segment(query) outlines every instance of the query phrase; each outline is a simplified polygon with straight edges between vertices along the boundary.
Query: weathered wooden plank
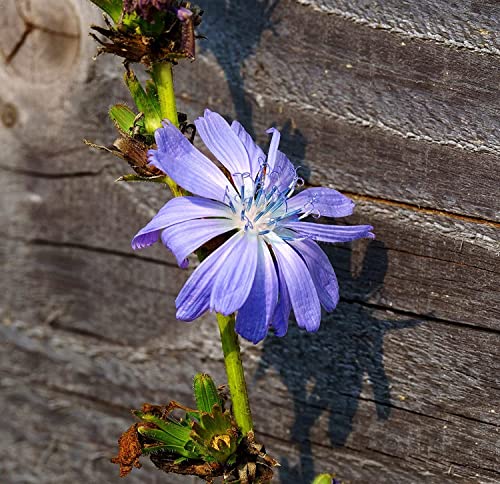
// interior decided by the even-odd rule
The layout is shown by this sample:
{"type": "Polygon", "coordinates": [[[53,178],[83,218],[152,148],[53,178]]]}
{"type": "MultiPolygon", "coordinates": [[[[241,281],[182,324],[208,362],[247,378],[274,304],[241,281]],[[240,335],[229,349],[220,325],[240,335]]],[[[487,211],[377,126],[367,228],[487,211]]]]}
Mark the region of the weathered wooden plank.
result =
{"type": "MultiPolygon", "coordinates": [[[[6,187],[2,195],[9,209],[0,218],[10,238],[47,244],[47,248],[35,247],[33,252],[20,248],[19,257],[29,257],[26,270],[40,271],[53,269],[65,273],[65,264],[69,262],[82,268],[80,273],[68,273],[66,277],[74,277],[75,286],[80,287],[86,276],[90,277],[80,295],[82,307],[86,298],[85,291],[95,294],[94,283],[103,289],[112,280],[124,288],[134,285],[134,280],[159,293],[165,288],[171,294],[165,304],[171,317],[173,299],[188,274],[174,269],[175,261],[172,255],[158,243],[156,247],[135,252],[130,249],[130,241],[135,232],[148,221],[154,212],[150,205],[160,207],[167,198],[166,191],[155,185],[143,187],[143,193],[138,193],[129,185],[111,183],[117,172],[113,174],[109,176],[84,176],[57,178],[45,178],[6,173],[3,178],[6,187]],[[95,268],[88,249],[162,261],[173,268],[151,266],[157,278],[148,286],[144,280],[149,273],[137,274],[141,263],[132,258],[123,269],[116,258],[110,258],[106,267],[95,268]],[[68,244],[69,252],[62,247],[59,253],[68,255],[68,261],[51,262],[61,245],[68,244]],[[71,246],[82,248],[81,252],[69,250],[71,246]],[[43,220],[44,224],[35,224],[32,220],[43,220]]],[[[350,223],[370,223],[374,225],[378,240],[368,251],[364,269],[358,279],[351,278],[351,254],[343,248],[327,248],[339,275],[344,297],[464,324],[499,329],[500,286],[499,229],[487,223],[473,223],[449,216],[422,212],[411,208],[371,201],[361,201],[350,223]]],[[[364,245],[357,243],[357,257],[362,259],[364,245]]],[[[39,293],[39,299],[49,297],[49,293],[39,293]]],[[[22,277],[36,278],[33,271],[22,277]]]]}
{"type": "MultiPolygon", "coordinates": [[[[265,131],[272,123],[283,131],[282,148],[300,169],[299,173],[312,185],[329,185],[343,191],[412,204],[417,207],[425,207],[436,210],[499,222],[500,209],[498,192],[500,159],[496,154],[472,152],[452,146],[445,146],[421,140],[409,140],[401,138],[376,127],[367,128],[353,125],[320,113],[316,114],[262,95],[263,106],[249,102],[252,106],[253,129],[259,136],[261,145],[266,146],[265,131]],[[477,175],[471,178],[471,169],[477,175]]],[[[184,96],[183,108],[192,112],[193,116],[199,116],[199,106],[211,102],[211,106],[224,112],[233,112],[226,100],[207,100],[203,97],[184,96]]],[[[213,89],[220,83],[218,70],[214,69],[213,89]]],[[[181,69],[180,83],[187,82],[181,69]]]]}
{"type": "Polygon", "coordinates": [[[498,221],[498,141],[495,137],[498,114],[497,90],[498,74],[495,58],[457,51],[419,40],[401,42],[397,36],[329,15],[310,12],[309,8],[289,2],[279,2],[274,11],[276,36],[265,31],[260,41],[247,31],[264,31],[263,8],[235,9],[235,16],[230,23],[223,15],[209,17],[205,25],[205,53],[196,64],[179,68],[179,86],[186,94],[186,101],[194,100],[193,113],[206,103],[227,113],[232,110],[229,95],[236,104],[236,114],[250,123],[255,132],[262,134],[272,121],[283,127],[290,119],[288,139],[297,146],[296,161],[311,168],[312,183],[331,183],[342,189],[498,221]],[[243,22],[250,27],[243,32],[236,27],[243,22]],[[224,76],[229,78],[229,87],[223,90],[224,76]],[[472,168],[478,177],[469,177],[472,168]]]}
{"type": "MultiPolygon", "coordinates": [[[[130,414],[126,408],[114,407],[97,399],[89,399],[60,387],[47,387],[34,384],[27,386],[2,378],[0,401],[3,409],[11,418],[3,422],[2,440],[0,446],[2,453],[1,464],[4,483],[43,483],[64,484],[75,482],[98,482],[115,483],[124,482],[118,476],[118,468],[109,462],[110,458],[116,454],[116,445],[112,445],[117,435],[130,424],[130,414]]],[[[134,471],[126,480],[132,484],[145,483],[149,484],[172,483],[195,484],[194,479],[179,477],[172,475],[166,476],[155,469],[148,459],[143,459],[143,468],[139,471],[134,471]]]]}
{"type": "Polygon", "coordinates": [[[309,6],[313,9],[342,17],[352,22],[378,29],[388,30],[393,34],[399,36],[429,40],[440,43],[452,48],[466,49],[481,53],[493,55],[500,55],[500,45],[498,36],[500,16],[500,9],[498,3],[494,0],[486,0],[478,2],[457,2],[450,9],[450,3],[445,0],[426,0],[418,2],[407,1],[378,0],[368,3],[361,0],[297,0],[298,2],[309,6]]]}
{"type": "Polygon", "coordinates": [[[1,259],[4,272],[5,289],[3,295],[3,306],[7,308],[8,314],[23,314],[25,318],[48,320],[56,318],[60,324],[96,334],[113,341],[136,342],[155,337],[157,330],[184,332],[184,325],[180,323],[169,326],[164,325],[168,321],[175,321],[175,309],[173,302],[186,273],[173,272],[177,277],[172,277],[173,267],[153,261],[144,261],[139,258],[118,256],[108,252],[97,251],[83,247],[78,248],[44,242],[25,245],[21,240],[15,239],[8,242],[2,241],[1,259]],[[163,321],[159,327],[150,323],[158,320],[163,321]]]}
{"type": "MultiPolygon", "coordinates": [[[[328,470],[353,483],[476,482],[492,483],[500,480],[498,422],[499,239],[498,222],[498,77],[497,5],[492,2],[455,5],[453,10],[441,0],[418,2],[359,2],[355,0],[282,0],[273,7],[270,2],[207,1],[203,31],[209,37],[198,62],[177,67],[181,109],[196,117],[205,106],[236,115],[258,134],[274,122],[284,130],[283,145],[311,184],[329,185],[353,194],[361,202],[352,223],[373,223],[379,240],[367,246],[327,248],[339,276],[343,299],[337,311],[325,319],[318,335],[308,335],[291,326],[287,339],[268,338],[263,345],[244,347],[257,423],[270,450],[283,460],[280,482],[309,483],[315,471],[328,470]]],[[[117,469],[107,463],[118,435],[131,421],[126,410],[145,401],[190,400],[190,377],[202,368],[224,381],[220,350],[213,321],[209,316],[191,325],[175,321],[173,301],[187,274],[173,267],[173,258],[160,246],[133,255],[129,238],[165,200],[165,192],[151,186],[111,184],[126,168],[117,161],[86,150],[79,138],[88,137],[106,145],[114,136],[105,116],[108,103],[127,98],[119,80],[119,61],[109,58],[90,61],[96,46],[82,37],[99,12],[83,0],[61,2],[43,2],[48,19],[38,2],[22,2],[30,19],[56,23],[52,33],[35,28],[14,58],[15,66],[0,69],[0,84],[10,86],[0,94],[1,190],[1,311],[0,396],[2,402],[0,467],[13,482],[118,482],[117,469]],[[73,6],[78,13],[76,23],[60,21],[73,6]]],[[[24,28],[7,0],[7,25],[0,35],[3,62],[24,28]]],[[[152,470],[132,474],[132,482],[187,482],[152,470]]]]}
{"type": "Polygon", "coordinates": [[[478,147],[498,153],[500,142],[496,130],[499,107],[496,91],[500,76],[496,58],[462,51],[457,51],[429,42],[414,40],[402,43],[401,39],[385,31],[359,26],[330,15],[311,15],[308,9],[292,1],[282,0],[274,12],[276,21],[281,13],[286,11],[286,20],[275,25],[277,37],[267,31],[262,37],[257,56],[251,57],[245,64],[247,77],[244,88],[251,92],[259,92],[284,102],[297,103],[309,109],[353,122],[367,121],[369,125],[377,125],[402,136],[455,145],[473,150],[478,147]],[[288,46],[286,56],[282,55],[284,45],[288,46]]]}
{"type": "MultiPolygon", "coordinates": [[[[330,468],[352,482],[363,482],[378,466],[378,482],[435,482],[440,475],[444,482],[454,482],[448,472],[479,482],[494,482],[498,477],[498,407],[500,396],[497,378],[500,363],[495,354],[499,336],[422,320],[410,320],[406,317],[360,305],[344,302],[334,316],[325,320],[319,334],[306,335],[292,326],[286,339],[270,338],[260,347],[247,346],[245,359],[251,382],[250,390],[256,411],[257,429],[262,429],[269,448],[283,457],[301,455],[303,480],[293,482],[308,482],[314,460],[317,471],[330,468]],[[489,367],[489,373],[479,370],[480,364],[489,367]]],[[[173,398],[190,401],[190,385],[186,376],[202,366],[221,380],[223,371],[213,322],[205,320],[186,327],[185,332],[159,331],[164,322],[152,321],[157,337],[127,345],[105,341],[90,336],[84,337],[69,326],[64,331],[56,320],[36,325],[4,318],[1,333],[6,348],[0,365],[5,386],[23,395],[19,388],[40,388],[49,400],[69,399],[88,412],[98,412],[99,436],[92,439],[93,426],[82,428],[82,440],[98,443],[101,451],[111,452],[110,437],[124,417],[123,407],[140,405],[144,399],[159,402],[173,398]],[[191,354],[187,360],[181,348],[191,354]]],[[[43,420],[46,402],[40,401],[41,411],[31,417],[43,420]]],[[[282,471],[282,482],[290,482],[291,470],[282,471]]]]}
{"type": "Polygon", "coordinates": [[[104,165],[102,158],[95,156],[82,157],[77,165],[73,156],[80,151],[89,153],[82,140],[85,136],[107,145],[110,141],[113,129],[107,121],[107,111],[110,101],[102,92],[114,92],[118,95],[126,91],[120,82],[120,61],[109,56],[99,60],[99,68],[92,58],[97,50],[95,44],[87,35],[89,24],[102,20],[99,10],[86,0],[76,0],[72,2],[61,0],[22,2],[15,0],[5,0],[3,20],[8,24],[0,36],[0,84],[9,87],[0,93],[0,120],[5,120],[0,131],[0,141],[5,148],[1,158],[1,165],[38,172],[61,173],[89,171],[96,171],[104,165]]]}

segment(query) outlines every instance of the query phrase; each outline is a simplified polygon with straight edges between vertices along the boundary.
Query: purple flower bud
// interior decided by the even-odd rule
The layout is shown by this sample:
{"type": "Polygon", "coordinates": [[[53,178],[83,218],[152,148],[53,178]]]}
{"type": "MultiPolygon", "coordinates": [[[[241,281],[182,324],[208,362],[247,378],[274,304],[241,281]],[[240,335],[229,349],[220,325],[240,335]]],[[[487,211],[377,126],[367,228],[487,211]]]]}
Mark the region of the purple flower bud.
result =
{"type": "Polygon", "coordinates": [[[184,7],[180,7],[182,8],[177,9],[176,13],[177,17],[181,22],[185,22],[186,21],[193,15],[192,11],[184,7]]]}

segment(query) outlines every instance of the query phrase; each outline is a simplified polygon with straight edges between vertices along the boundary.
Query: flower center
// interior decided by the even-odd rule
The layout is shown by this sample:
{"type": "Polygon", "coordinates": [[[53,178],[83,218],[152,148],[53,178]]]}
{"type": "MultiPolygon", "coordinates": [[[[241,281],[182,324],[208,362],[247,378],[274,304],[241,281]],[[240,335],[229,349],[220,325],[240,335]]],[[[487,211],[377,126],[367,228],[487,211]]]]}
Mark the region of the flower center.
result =
{"type": "Polygon", "coordinates": [[[286,220],[298,217],[299,213],[303,212],[303,208],[288,211],[287,200],[293,193],[297,186],[303,184],[303,180],[297,176],[295,171],[291,173],[279,173],[274,171],[268,175],[268,167],[267,163],[262,163],[258,173],[254,179],[249,173],[237,173],[233,175],[233,180],[239,185],[236,196],[232,197],[226,194],[226,200],[233,213],[233,218],[239,230],[251,231],[258,235],[264,235],[274,230],[278,225],[286,220]]]}

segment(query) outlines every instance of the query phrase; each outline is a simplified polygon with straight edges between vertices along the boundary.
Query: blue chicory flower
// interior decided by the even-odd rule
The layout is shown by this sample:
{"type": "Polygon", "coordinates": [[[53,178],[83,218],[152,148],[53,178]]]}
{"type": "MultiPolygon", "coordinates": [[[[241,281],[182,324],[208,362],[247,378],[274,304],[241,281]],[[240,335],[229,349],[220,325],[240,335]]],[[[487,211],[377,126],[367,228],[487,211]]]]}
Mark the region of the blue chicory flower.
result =
{"type": "Polygon", "coordinates": [[[167,122],[154,133],[158,149],[149,152],[150,163],[166,172],[176,183],[193,195],[171,199],[133,239],[132,248],[138,249],[151,245],[160,239],[174,253],[180,266],[187,267],[187,256],[213,238],[225,234],[227,240],[204,260],[189,278],[176,299],[177,319],[191,322],[209,309],[227,315],[237,311],[236,330],[241,336],[255,343],[263,339],[271,326],[279,337],[286,333],[292,307],[298,326],[312,332],[320,327],[321,305],[329,312],[335,308],[339,299],[338,283],[333,269],[326,255],[316,242],[345,242],[365,237],[374,238],[370,225],[354,226],[326,225],[302,221],[307,216],[343,217],[352,214],[354,202],[331,188],[308,188],[294,195],[294,191],[301,182],[291,162],[278,148],[281,133],[273,127],[266,132],[272,135],[267,158],[237,120],[229,125],[219,114],[206,110],[204,116],[195,121],[197,130],[205,144],[226,170],[231,174],[230,178],[187,140],[175,126],[167,122]]]}

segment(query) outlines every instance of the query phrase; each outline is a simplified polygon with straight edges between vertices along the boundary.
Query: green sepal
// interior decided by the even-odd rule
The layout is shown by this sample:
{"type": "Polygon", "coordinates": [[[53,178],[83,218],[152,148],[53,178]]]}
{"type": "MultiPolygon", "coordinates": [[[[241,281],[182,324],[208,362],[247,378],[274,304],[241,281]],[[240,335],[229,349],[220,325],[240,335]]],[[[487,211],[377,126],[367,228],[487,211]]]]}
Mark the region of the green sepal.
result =
{"type": "MultiPolygon", "coordinates": [[[[153,454],[153,453],[166,451],[171,452],[173,451],[169,445],[164,445],[160,444],[158,445],[150,445],[142,447],[142,454],[145,455],[153,454]]],[[[182,459],[186,459],[183,456],[182,459]]]]}
{"type": "Polygon", "coordinates": [[[186,420],[182,423],[185,423],[190,426],[192,424],[189,422],[194,421],[199,421],[200,416],[199,412],[186,412],[186,420]]]}
{"type": "Polygon", "coordinates": [[[199,422],[193,422],[192,427],[191,438],[197,445],[197,451],[204,456],[205,460],[211,457],[219,463],[223,464],[236,452],[239,434],[237,428],[228,411],[223,413],[219,405],[215,405],[211,413],[202,413],[199,422]]]}
{"type": "Polygon", "coordinates": [[[154,14],[151,22],[142,18],[136,12],[126,13],[122,16],[121,27],[131,32],[138,33],[147,37],[156,37],[165,32],[165,18],[167,14],[159,11],[154,14]]]}
{"type": "Polygon", "coordinates": [[[138,431],[141,435],[149,439],[164,443],[163,444],[164,450],[167,450],[184,457],[194,459],[198,459],[200,456],[196,453],[187,449],[185,444],[189,444],[187,442],[183,445],[175,444],[175,439],[171,439],[171,435],[166,433],[162,430],[139,426],[138,431]]]}
{"type": "Polygon", "coordinates": [[[194,392],[197,408],[202,412],[211,413],[215,404],[222,407],[222,403],[215,384],[212,378],[207,374],[199,373],[195,375],[193,383],[194,392]]]}
{"type": "Polygon", "coordinates": [[[158,113],[161,113],[161,109],[159,100],[158,96],[157,87],[154,81],[150,79],[149,78],[146,82],[146,93],[148,97],[153,104],[155,108],[158,113]]]}
{"type": "Polygon", "coordinates": [[[183,445],[191,439],[190,434],[190,428],[173,421],[169,422],[162,419],[150,413],[144,413],[140,411],[135,411],[134,414],[144,422],[152,423],[157,426],[160,430],[168,436],[167,440],[161,440],[167,443],[177,443],[175,444],[183,445]]]}
{"type": "Polygon", "coordinates": [[[147,132],[152,134],[157,129],[161,127],[161,119],[160,112],[156,110],[157,101],[150,98],[150,96],[146,93],[133,71],[129,69],[125,74],[124,79],[126,84],[137,107],[144,115],[145,128],[147,132]]]}
{"type": "Polygon", "coordinates": [[[121,176],[114,181],[119,182],[123,181],[128,182],[145,182],[162,183],[170,186],[170,178],[164,175],[145,177],[136,174],[130,173],[132,174],[126,174],[121,176]]]}
{"type": "Polygon", "coordinates": [[[123,4],[122,0],[89,0],[103,10],[106,14],[110,16],[112,20],[116,23],[118,23],[120,19],[122,12],[123,4]]]}
{"type": "Polygon", "coordinates": [[[133,129],[137,116],[129,107],[123,104],[116,104],[109,109],[109,115],[111,119],[115,125],[122,133],[127,134],[133,129]]]}
{"type": "Polygon", "coordinates": [[[331,484],[332,482],[333,476],[329,474],[321,474],[317,476],[316,476],[312,483],[313,484],[331,484]]]}

